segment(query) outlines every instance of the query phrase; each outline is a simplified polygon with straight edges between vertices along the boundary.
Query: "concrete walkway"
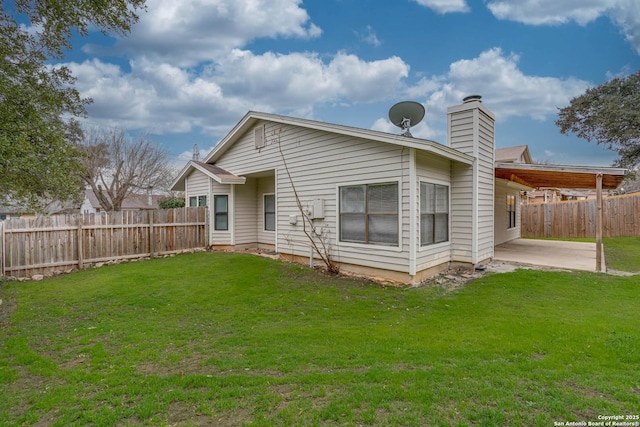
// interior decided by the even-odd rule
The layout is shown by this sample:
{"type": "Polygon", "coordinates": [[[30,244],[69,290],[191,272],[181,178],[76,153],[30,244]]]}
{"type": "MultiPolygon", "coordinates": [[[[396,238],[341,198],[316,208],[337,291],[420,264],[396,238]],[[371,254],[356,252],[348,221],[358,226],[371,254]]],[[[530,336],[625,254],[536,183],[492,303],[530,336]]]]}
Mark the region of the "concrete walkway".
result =
{"type": "MultiPolygon", "coordinates": [[[[515,239],[495,247],[494,260],[534,265],[564,269],[578,270],[596,272],[596,244],[592,243],[527,239],[515,239]]],[[[605,260],[603,251],[601,272],[606,272],[605,260]]]]}

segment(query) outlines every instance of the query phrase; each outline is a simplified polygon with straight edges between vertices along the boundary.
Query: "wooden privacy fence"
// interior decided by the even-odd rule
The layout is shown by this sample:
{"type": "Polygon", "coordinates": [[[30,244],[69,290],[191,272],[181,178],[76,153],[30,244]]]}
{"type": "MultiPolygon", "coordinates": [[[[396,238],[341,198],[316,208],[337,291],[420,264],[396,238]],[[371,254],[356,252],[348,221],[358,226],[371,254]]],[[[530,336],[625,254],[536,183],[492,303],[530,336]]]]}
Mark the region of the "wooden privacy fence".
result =
{"type": "Polygon", "coordinates": [[[48,275],[75,269],[81,269],[92,264],[176,253],[207,246],[208,218],[206,207],[196,207],[149,211],[127,211],[91,214],[45,216],[34,219],[11,219],[0,222],[0,228],[2,240],[0,250],[0,263],[2,276],[30,277],[36,274],[48,275]]]}
{"type": "MultiPolygon", "coordinates": [[[[521,236],[528,238],[544,238],[548,237],[561,238],[594,238],[596,234],[596,200],[590,199],[577,201],[566,201],[551,203],[529,204],[521,205],[521,236]]],[[[603,237],[640,236],[640,193],[617,196],[603,198],[603,237]]]]}

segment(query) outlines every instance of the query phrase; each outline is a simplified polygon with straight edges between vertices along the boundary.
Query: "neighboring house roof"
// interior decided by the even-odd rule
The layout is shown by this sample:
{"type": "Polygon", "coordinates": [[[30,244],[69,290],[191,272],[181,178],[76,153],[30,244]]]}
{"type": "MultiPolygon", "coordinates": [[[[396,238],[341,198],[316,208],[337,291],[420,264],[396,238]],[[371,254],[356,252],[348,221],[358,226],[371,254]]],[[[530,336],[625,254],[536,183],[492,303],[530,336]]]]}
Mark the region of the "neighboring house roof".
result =
{"type": "MultiPolygon", "coordinates": [[[[132,194],[123,200],[121,208],[124,210],[134,210],[155,209],[159,209],[159,202],[163,196],[155,195],[151,195],[151,203],[149,203],[149,194],[132,194]]],[[[97,211],[102,210],[102,208],[98,199],[92,189],[85,189],[85,199],[90,203],[91,207],[97,211]]]]}
{"type": "Polygon", "coordinates": [[[14,205],[0,205],[0,214],[15,215],[19,215],[31,212],[26,208],[14,205]]]}
{"type": "Polygon", "coordinates": [[[533,163],[532,158],[528,149],[527,144],[518,146],[495,149],[495,163],[525,163],[529,164],[533,163]]]}
{"type": "Polygon", "coordinates": [[[235,175],[223,169],[216,165],[201,162],[192,160],[191,159],[178,175],[178,177],[171,186],[169,187],[176,191],[184,191],[185,189],[184,183],[187,176],[194,170],[198,170],[221,184],[245,184],[246,178],[235,175]]]}

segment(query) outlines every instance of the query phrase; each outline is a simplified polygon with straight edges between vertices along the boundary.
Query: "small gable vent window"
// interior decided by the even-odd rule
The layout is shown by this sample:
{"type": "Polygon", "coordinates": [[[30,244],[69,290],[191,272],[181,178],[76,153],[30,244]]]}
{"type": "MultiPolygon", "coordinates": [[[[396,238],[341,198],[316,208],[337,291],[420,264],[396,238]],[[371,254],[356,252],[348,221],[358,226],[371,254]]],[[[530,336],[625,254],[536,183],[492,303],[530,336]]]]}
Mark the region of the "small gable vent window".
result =
{"type": "Polygon", "coordinates": [[[261,148],[265,146],[265,134],[264,125],[261,125],[254,128],[254,136],[255,148],[257,149],[261,148]]]}

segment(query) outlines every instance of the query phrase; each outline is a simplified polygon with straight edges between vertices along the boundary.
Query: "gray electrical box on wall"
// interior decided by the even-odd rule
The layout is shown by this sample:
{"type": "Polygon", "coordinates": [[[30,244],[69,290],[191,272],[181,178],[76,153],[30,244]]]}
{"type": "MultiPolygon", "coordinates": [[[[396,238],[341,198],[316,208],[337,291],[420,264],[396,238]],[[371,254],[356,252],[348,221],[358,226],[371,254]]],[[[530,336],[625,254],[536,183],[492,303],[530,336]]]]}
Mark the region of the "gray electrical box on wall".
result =
{"type": "Polygon", "coordinates": [[[311,202],[310,207],[310,219],[324,219],[324,199],[316,199],[311,202]]]}

